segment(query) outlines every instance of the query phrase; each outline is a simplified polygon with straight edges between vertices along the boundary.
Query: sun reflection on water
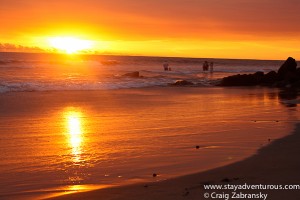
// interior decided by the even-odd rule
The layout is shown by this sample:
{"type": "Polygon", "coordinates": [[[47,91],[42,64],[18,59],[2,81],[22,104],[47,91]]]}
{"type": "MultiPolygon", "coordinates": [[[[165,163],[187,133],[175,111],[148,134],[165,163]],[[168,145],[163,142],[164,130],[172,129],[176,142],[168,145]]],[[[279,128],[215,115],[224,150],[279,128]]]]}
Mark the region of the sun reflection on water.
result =
{"type": "Polygon", "coordinates": [[[69,142],[69,144],[72,149],[72,159],[74,163],[76,163],[80,164],[80,163],[82,160],[81,156],[82,152],[82,147],[84,140],[83,133],[84,135],[83,128],[83,121],[82,114],[80,111],[73,110],[65,112],[66,124],[69,142]]]}

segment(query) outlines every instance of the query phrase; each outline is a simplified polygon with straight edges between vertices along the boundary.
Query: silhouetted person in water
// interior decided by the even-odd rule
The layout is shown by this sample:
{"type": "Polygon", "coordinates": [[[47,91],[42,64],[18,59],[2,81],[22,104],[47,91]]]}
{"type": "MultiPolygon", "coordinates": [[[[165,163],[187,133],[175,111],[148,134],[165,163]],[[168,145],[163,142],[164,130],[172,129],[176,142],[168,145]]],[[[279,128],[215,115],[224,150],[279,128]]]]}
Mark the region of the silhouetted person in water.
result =
{"type": "Polygon", "coordinates": [[[203,71],[208,71],[209,65],[207,61],[206,60],[203,64],[203,71]]]}
{"type": "Polygon", "coordinates": [[[212,62],[210,62],[209,66],[210,70],[210,73],[214,73],[213,72],[214,63],[212,62]]]}
{"type": "Polygon", "coordinates": [[[163,65],[164,71],[171,71],[171,68],[169,68],[169,64],[166,62],[165,61],[163,65]]]}

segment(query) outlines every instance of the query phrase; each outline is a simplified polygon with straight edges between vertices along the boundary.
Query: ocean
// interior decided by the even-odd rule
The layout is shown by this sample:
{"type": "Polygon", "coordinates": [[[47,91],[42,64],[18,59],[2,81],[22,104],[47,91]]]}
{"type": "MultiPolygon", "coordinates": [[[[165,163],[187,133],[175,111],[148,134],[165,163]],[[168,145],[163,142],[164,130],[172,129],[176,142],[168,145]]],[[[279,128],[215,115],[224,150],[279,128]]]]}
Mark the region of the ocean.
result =
{"type": "Polygon", "coordinates": [[[0,199],[42,199],[47,197],[98,188],[140,182],[154,182],[223,166],[243,159],[256,153],[258,149],[281,137],[285,136],[293,130],[295,122],[299,121],[299,107],[291,103],[298,95],[275,88],[253,87],[240,87],[226,88],[214,86],[222,77],[234,74],[277,70],[283,61],[246,60],[191,58],[169,58],[126,56],[68,55],[13,53],[0,53],[0,199]],[[187,80],[195,83],[198,87],[170,87],[177,80],[187,80]],[[214,73],[202,73],[202,65],[205,60],[214,63],[214,73]],[[138,71],[142,77],[138,78],[123,77],[123,74],[138,71]],[[164,62],[169,62],[172,71],[163,71],[164,62]]]}
{"type": "Polygon", "coordinates": [[[74,55],[41,54],[21,53],[2,53],[0,55],[0,93],[24,91],[42,91],[77,90],[105,90],[127,88],[139,88],[157,86],[167,86],[177,80],[188,80],[200,86],[211,86],[215,84],[218,79],[229,75],[241,73],[253,73],[259,71],[268,72],[273,70],[277,70],[284,61],[254,60],[220,59],[198,58],[174,58],[152,57],[122,56],[74,55]],[[202,68],[203,61],[214,62],[214,73],[203,73],[202,68]],[[138,71],[143,78],[132,78],[121,76],[126,73],[138,71]],[[167,62],[172,71],[163,71],[163,62],[167,62]]]}

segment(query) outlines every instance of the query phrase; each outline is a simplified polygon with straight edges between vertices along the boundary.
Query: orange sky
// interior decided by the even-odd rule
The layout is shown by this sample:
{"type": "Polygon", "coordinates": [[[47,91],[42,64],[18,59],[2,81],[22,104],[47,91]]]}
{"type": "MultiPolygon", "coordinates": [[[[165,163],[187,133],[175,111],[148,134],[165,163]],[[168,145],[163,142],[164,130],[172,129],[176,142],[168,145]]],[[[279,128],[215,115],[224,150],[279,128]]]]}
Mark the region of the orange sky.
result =
{"type": "Polygon", "coordinates": [[[56,0],[47,1],[43,0],[0,0],[0,22],[1,26],[0,43],[6,43],[50,49],[47,38],[61,36],[71,36],[94,41],[95,45],[92,50],[102,53],[137,55],[178,56],[191,57],[240,58],[283,59],[289,56],[300,57],[300,1],[296,0],[177,0],[56,0]]]}

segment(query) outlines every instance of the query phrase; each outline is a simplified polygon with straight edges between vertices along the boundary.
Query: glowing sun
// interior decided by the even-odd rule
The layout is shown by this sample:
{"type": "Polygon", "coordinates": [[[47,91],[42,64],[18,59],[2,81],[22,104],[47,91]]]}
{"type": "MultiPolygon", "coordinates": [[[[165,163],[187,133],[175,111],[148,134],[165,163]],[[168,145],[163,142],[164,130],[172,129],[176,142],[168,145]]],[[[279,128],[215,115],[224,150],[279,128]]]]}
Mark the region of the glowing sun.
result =
{"type": "Polygon", "coordinates": [[[63,51],[69,54],[76,53],[82,50],[87,50],[92,48],[93,43],[92,41],[79,39],[72,37],[52,37],[54,38],[49,38],[48,40],[50,44],[50,46],[61,51],[63,51]]]}

